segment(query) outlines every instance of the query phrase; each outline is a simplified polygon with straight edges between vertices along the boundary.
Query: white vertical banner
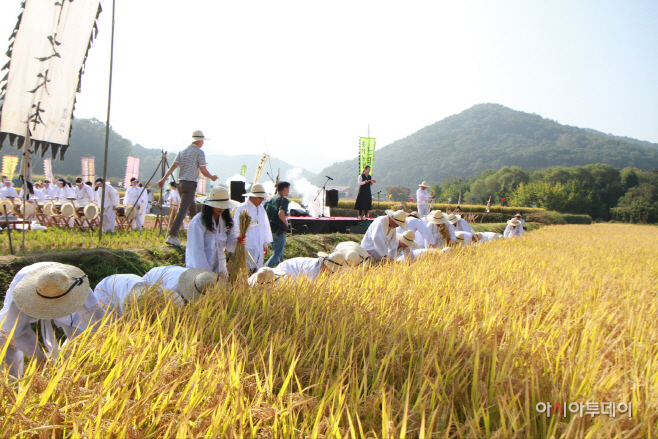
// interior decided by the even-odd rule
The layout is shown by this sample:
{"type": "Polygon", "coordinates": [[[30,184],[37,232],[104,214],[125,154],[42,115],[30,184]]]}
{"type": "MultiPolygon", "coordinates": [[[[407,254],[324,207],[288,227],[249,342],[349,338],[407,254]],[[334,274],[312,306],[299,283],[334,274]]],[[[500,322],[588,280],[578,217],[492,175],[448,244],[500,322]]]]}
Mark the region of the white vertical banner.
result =
{"type": "Polygon", "coordinates": [[[83,181],[90,181],[94,184],[95,176],[95,157],[81,157],[82,173],[82,177],[83,181]]]}
{"type": "Polygon", "coordinates": [[[254,177],[253,184],[255,184],[259,183],[262,173],[267,162],[269,158],[269,154],[263,153],[260,160],[259,161],[256,172],[254,177]]]}
{"type": "Polygon", "coordinates": [[[73,1],[69,0],[30,0],[24,2],[19,22],[10,40],[8,54],[10,61],[5,68],[9,70],[6,76],[7,82],[0,92],[0,101],[5,100],[0,110],[0,142],[8,135],[11,145],[18,139],[18,147],[22,145],[29,132],[34,150],[52,148],[53,159],[59,150],[60,161],[68,147],[75,95],[79,91],[84,62],[93,37],[97,18],[100,12],[100,0],[73,1]]]}
{"type": "Polygon", "coordinates": [[[131,178],[139,178],[139,167],[140,159],[135,157],[130,157],[130,155],[127,159],[127,164],[124,185],[126,188],[130,187],[130,182],[131,178]]]}
{"type": "Polygon", "coordinates": [[[207,194],[208,180],[207,178],[203,176],[199,178],[197,186],[197,193],[201,195],[205,195],[207,194]]]}
{"type": "Polygon", "coordinates": [[[45,158],[43,164],[44,162],[44,172],[45,178],[51,182],[53,185],[54,183],[54,178],[52,170],[52,159],[50,158],[45,158]]]}

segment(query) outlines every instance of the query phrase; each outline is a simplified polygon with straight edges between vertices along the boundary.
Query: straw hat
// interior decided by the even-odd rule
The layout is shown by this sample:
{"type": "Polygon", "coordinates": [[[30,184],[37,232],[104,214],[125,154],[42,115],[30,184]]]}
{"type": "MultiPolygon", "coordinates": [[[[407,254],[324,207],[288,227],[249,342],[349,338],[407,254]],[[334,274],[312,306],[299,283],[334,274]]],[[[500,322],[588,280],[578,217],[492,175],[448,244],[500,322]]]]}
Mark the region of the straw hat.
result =
{"type": "Polygon", "coordinates": [[[427,181],[423,181],[422,183],[417,186],[421,187],[428,187],[429,185],[427,181]]]}
{"type": "Polygon", "coordinates": [[[228,189],[221,187],[212,187],[210,193],[202,202],[204,204],[214,208],[229,209],[237,207],[241,204],[236,201],[230,199],[228,189]]]}
{"type": "Polygon", "coordinates": [[[427,219],[429,223],[438,224],[444,224],[448,222],[448,219],[446,215],[440,210],[436,210],[436,211],[431,212],[427,215],[427,219]]]}
{"type": "Polygon", "coordinates": [[[402,234],[397,233],[397,238],[400,243],[404,243],[407,247],[414,249],[418,249],[418,245],[415,242],[415,234],[413,231],[407,230],[409,231],[406,231],[402,234]]]}
{"type": "Polygon", "coordinates": [[[189,302],[191,302],[197,299],[202,295],[206,295],[204,289],[214,285],[218,282],[218,278],[217,274],[211,271],[200,269],[190,268],[181,274],[178,281],[178,288],[183,298],[189,302]]]}
{"type": "Polygon", "coordinates": [[[244,194],[245,197],[257,197],[266,198],[268,195],[264,188],[265,187],[261,184],[253,184],[251,188],[249,193],[244,194]]]}
{"type": "Polygon", "coordinates": [[[365,250],[356,242],[346,241],[347,242],[342,242],[337,245],[334,251],[340,253],[344,255],[347,263],[352,266],[357,266],[366,263],[370,263],[372,258],[369,253],[365,250]],[[354,252],[359,258],[359,262],[355,265],[356,260],[351,255],[348,259],[348,255],[354,252]]]}
{"type": "Polygon", "coordinates": [[[420,219],[420,218],[419,214],[415,211],[413,211],[407,216],[415,218],[420,219]]]}
{"type": "Polygon", "coordinates": [[[455,232],[456,237],[455,235],[456,240],[459,245],[465,245],[465,237],[464,233],[467,233],[465,232],[455,232]]]}
{"type": "Polygon", "coordinates": [[[449,214],[447,218],[448,222],[449,222],[454,225],[460,218],[461,220],[461,216],[457,214],[449,214]]]}
{"type": "Polygon", "coordinates": [[[513,218],[507,222],[509,224],[507,225],[517,226],[523,223],[516,218],[513,218]]]}
{"type": "Polygon", "coordinates": [[[202,140],[206,141],[207,140],[212,140],[210,139],[205,137],[202,131],[201,130],[197,130],[193,132],[192,137],[193,141],[197,141],[202,140]]]}
{"type": "Polygon", "coordinates": [[[352,250],[345,252],[344,257],[346,266],[355,267],[360,265],[364,261],[357,251],[353,250],[352,250]]]}
{"type": "Polygon", "coordinates": [[[276,274],[272,268],[268,267],[262,267],[255,273],[256,279],[256,284],[263,285],[273,285],[277,279],[276,274]]]}
{"type": "Polygon", "coordinates": [[[88,203],[84,208],[84,216],[88,219],[93,219],[97,218],[99,213],[99,209],[97,205],[94,203],[88,203]]]}
{"type": "Polygon", "coordinates": [[[66,202],[61,205],[61,216],[66,217],[74,217],[76,213],[76,209],[73,203],[71,202],[66,202]]]}
{"type": "Polygon", "coordinates": [[[323,252],[317,252],[318,257],[322,258],[325,266],[333,273],[338,271],[345,266],[345,259],[344,254],[338,252],[334,252],[330,254],[327,254],[323,252]]]}
{"type": "Polygon", "coordinates": [[[396,222],[396,224],[404,230],[408,230],[406,222],[406,219],[408,215],[407,213],[401,210],[395,211],[395,212],[391,210],[386,210],[385,213],[396,222]]]}
{"type": "Polygon", "coordinates": [[[15,286],[13,299],[20,310],[29,316],[38,319],[55,319],[67,316],[80,309],[88,297],[90,289],[87,275],[77,267],[58,263],[34,269],[29,273],[15,286]]]}

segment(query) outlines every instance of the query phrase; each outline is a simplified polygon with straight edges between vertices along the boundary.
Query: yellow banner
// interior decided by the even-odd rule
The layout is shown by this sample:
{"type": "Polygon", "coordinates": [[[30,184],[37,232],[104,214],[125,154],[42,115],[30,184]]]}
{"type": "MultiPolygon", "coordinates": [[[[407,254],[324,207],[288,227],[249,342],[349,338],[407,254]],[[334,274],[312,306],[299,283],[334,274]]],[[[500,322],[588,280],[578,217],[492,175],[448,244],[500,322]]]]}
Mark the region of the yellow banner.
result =
{"type": "Polygon", "coordinates": [[[359,174],[361,174],[366,166],[370,166],[370,176],[373,172],[372,169],[374,160],[375,142],[375,138],[361,137],[359,144],[359,174]]]}
{"type": "Polygon", "coordinates": [[[8,176],[9,180],[13,180],[16,169],[18,162],[18,157],[11,155],[6,155],[3,157],[2,170],[2,175],[8,176]]]}

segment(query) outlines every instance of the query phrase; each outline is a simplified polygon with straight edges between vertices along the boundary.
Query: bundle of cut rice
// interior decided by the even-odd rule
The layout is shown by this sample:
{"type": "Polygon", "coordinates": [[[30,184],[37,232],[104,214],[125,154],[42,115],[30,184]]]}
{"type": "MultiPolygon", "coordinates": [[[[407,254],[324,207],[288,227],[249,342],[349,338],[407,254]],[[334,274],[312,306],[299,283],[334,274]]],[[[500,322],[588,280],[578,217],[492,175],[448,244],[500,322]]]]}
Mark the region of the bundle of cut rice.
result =
{"type": "Polygon", "coordinates": [[[246,252],[245,245],[246,233],[251,224],[251,217],[247,211],[243,211],[239,216],[238,220],[239,232],[239,239],[235,249],[230,259],[228,270],[229,272],[229,280],[230,284],[234,284],[241,278],[244,282],[248,278],[248,274],[246,258],[246,252]]]}

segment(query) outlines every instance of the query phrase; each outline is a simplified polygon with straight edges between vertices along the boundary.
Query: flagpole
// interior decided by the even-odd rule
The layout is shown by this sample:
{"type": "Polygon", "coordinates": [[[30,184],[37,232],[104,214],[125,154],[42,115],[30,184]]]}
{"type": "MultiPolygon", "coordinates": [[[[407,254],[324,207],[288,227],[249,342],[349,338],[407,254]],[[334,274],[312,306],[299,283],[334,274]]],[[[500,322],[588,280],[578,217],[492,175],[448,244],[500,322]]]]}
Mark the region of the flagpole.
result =
{"type": "Polygon", "coordinates": [[[115,0],[112,0],[112,24],[111,39],[110,62],[108,93],[107,116],[106,125],[104,157],[103,170],[103,178],[101,200],[101,213],[99,227],[99,243],[102,239],[103,233],[103,223],[106,189],[107,180],[106,180],[109,137],[110,122],[111,100],[112,81],[113,63],[114,36],[115,30],[115,0]]]}

